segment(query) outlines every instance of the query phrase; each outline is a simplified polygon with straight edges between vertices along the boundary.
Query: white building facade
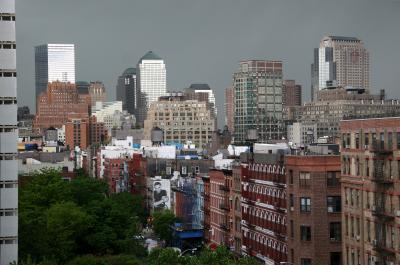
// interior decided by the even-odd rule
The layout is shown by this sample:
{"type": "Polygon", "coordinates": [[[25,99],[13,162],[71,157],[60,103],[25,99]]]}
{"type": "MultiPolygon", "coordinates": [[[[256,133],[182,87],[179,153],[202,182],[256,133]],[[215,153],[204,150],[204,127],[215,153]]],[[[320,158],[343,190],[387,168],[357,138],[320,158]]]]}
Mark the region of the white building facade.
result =
{"type": "Polygon", "coordinates": [[[287,126],[287,132],[288,142],[293,146],[294,146],[298,147],[317,142],[317,123],[303,123],[297,122],[287,126]]]}
{"type": "Polygon", "coordinates": [[[12,262],[18,260],[18,173],[17,150],[18,129],[17,128],[17,91],[16,68],[16,49],[15,26],[15,0],[0,0],[0,265],[8,265],[12,262]]]}
{"type": "Polygon", "coordinates": [[[139,106],[142,111],[139,114],[137,118],[139,123],[143,123],[146,117],[147,110],[152,102],[157,101],[160,96],[164,96],[167,94],[166,73],[166,66],[163,59],[151,51],[149,51],[139,61],[136,69],[137,73],[137,87],[139,91],[140,95],[140,102],[139,106]]]}
{"type": "Polygon", "coordinates": [[[43,44],[35,47],[35,76],[36,98],[42,91],[46,91],[48,83],[56,81],[65,82],[75,83],[75,48],[74,44],[43,44]]]}
{"type": "Polygon", "coordinates": [[[96,116],[97,122],[102,122],[104,123],[106,128],[110,130],[111,129],[115,126],[115,118],[117,114],[115,113],[121,113],[122,111],[122,101],[117,101],[103,102],[97,101],[96,105],[92,106],[92,116],[96,116]]]}

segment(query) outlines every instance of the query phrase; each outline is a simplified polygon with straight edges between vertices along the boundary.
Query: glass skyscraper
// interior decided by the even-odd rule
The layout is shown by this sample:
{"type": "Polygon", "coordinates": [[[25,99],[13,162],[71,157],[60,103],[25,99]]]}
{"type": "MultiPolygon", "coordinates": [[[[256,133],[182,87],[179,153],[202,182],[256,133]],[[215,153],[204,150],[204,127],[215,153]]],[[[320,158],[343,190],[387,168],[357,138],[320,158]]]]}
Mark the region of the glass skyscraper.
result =
{"type": "Polygon", "coordinates": [[[166,85],[166,67],[163,59],[151,51],[148,51],[140,60],[137,65],[136,72],[137,70],[137,86],[139,90],[140,94],[140,110],[138,114],[137,119],[138,123],[142,124],[146,118],[147,112],[151,102],[157,101],[160,96],[165,96],[167,92],[166,85]]]}
{"type": "Polygon", "coordinates": [[[45,45],[35,46],[35,76],[36,98],[43,91],[47,90],[47,83],[55,81],[75,83],[75,49],[74,44],[43,44],[45,45]]]}
{"type": "Polygon", "coordinates": [[[15,26],[15,0],[1,0],[0,3],[0,265],[7,265],[14,261],[18,261],[18,178],[17,149],[18,130],[17,127],[17,90],[16,67],[16,49],[15,26]]]}
{"type": "Polygon", "coordinates": [[[240,62],[240,68],[238,72],[234,73],[233,79],[234,99],[234,142],[238,144],[244,144],[246,141],[248,129],[256,129],[258,133],[258,142],[266,143],[282,139],[285,129],[283,125],[282,110],[282,61],[253,60],[240,62]]]}

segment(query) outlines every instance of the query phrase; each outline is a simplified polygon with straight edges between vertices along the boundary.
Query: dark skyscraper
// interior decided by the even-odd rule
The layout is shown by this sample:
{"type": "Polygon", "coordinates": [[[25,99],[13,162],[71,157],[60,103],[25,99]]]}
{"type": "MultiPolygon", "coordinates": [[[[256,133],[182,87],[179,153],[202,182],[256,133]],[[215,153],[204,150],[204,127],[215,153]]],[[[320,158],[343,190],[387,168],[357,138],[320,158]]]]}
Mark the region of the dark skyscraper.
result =
{"type": "Polygon", "coordinates": [[[127,68],[120,77],[119,75],[116,91],[116,99],[123,102],[123,110],[127,110],[131,114],[137,116],[138,101],[138,94],[136,80],[136,68],[127,68]]]}

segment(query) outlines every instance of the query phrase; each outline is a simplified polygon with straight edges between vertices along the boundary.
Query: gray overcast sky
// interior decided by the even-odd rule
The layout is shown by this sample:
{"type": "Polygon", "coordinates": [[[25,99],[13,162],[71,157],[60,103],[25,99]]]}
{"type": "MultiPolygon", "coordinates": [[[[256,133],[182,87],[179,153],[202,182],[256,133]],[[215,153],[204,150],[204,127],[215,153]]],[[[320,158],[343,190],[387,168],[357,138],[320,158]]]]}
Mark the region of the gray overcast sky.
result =
{"type": "Polygon", "coordinates": [[[400,97],[400,0],[249,0],[245,1],[233,0],[30,0],[16,0],[17,28],[18,99],[20,105],[34,106],[34,46],[46,43],[74,43],[76,47],[76,80],[99,80],[105,82],[109,100],[114,100],[117,78],[125,68],[135,66],[140,57],[151,49],[167,61],[167,85],[170,90],[179,90],[195,82],[206,82],[215,90],[219,112],[219,127],[223,124],[224,89],[232,83],[232,73],[238,69],[238,62],[242,59],[273,59],[284,60],[284,79],[294,79],[303,86],[303,99],[308,100],[310,92],[310,68],[314,47],[318,47],[320,39],[325,35],[355,36],[363,40],[370,53],[371,69],[371,82],[374,93],[381,89],[386,89],[390,97],[400,97]]]}

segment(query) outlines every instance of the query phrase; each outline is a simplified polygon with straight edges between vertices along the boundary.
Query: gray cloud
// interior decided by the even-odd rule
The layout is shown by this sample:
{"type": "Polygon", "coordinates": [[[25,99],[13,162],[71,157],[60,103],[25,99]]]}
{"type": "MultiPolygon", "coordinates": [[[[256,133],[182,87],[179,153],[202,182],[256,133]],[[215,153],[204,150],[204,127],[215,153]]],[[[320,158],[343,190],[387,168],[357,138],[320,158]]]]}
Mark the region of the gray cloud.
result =
{"type": "Polygon", "coordinates": [[[171,0],[148,0],[144,1],[122,0],[18,0],[17,5],[17,38],[18,94],[20,103],[34,107],[34,59],[33,46],[44,43],[76,43],[77,80],[102,80],[107,87],[110,100],[115,99],[115,87],[118,75],[126,68],[133,66],[146,51],[153,50],[166,60],[167,68],[167,82],[170,90],[179,90],[195,82],[205,82],[215,89],[219,110],[219,123],[223,124],[224,89],[231,84],[232,74],[238,67],[238,61],[242,59],[279,59],[284,61],[284,78],[294,79],[303,86],[303,98],[308,100],[310,92],[310,66],[313,48],[318,46],[320,39],[327,34],[355,36],[363,40],[371,55],[371,81],[374,91],[385,88],[391,97],[400,97],[399,83],[400,79],[399,67],[400,55],[398,48],[400,41],[400,6],[397,0],[378,1],[370,0],[251,0],[247,1],[229,0],[203,0],[199,1],[171,0]]]}

